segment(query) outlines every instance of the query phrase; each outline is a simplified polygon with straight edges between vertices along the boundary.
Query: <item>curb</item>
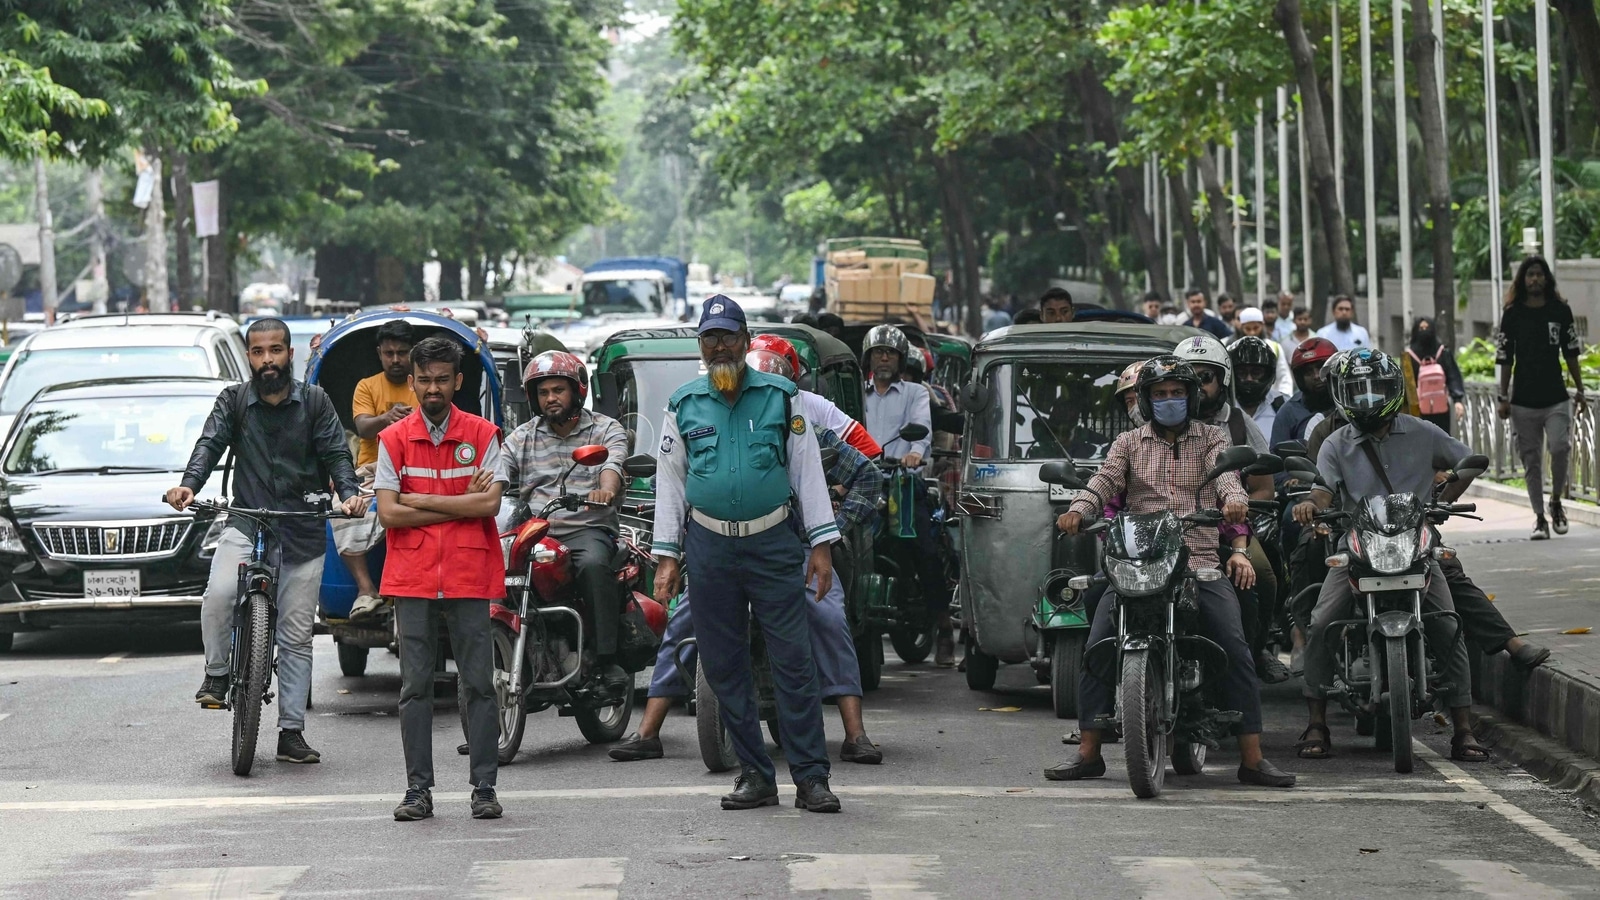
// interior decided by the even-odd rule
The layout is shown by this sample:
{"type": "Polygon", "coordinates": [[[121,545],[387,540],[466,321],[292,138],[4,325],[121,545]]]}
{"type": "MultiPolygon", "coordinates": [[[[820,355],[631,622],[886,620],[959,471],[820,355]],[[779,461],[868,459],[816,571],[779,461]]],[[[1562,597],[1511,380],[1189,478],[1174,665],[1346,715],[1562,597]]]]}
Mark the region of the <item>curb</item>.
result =
{"type": "Polygon", "coordinates": [[[1474,707],[1471,712],[1475,734],[1492,747],[1500,755],[1512,761],[1557,790],[1570,791],[1586,804],[1600,808],[1600,764],[1530,729],[1506,721],[1483,707],[1474,707]]]}
{"type": "MultiPolygon", "coordinates": [[[[1492,482],[1483,477],[1472,482],[1467,488],[1463,496],[1471,499],[1490,499],[1515,505],[1528,511],[1531,517],[1531,510],[1526,492],[1518,488],[1492,482]]],[[[1574,501],[1567,501],[1564,506],[1569,522],[1600,527],[1600,507],[1574,501]]]]}

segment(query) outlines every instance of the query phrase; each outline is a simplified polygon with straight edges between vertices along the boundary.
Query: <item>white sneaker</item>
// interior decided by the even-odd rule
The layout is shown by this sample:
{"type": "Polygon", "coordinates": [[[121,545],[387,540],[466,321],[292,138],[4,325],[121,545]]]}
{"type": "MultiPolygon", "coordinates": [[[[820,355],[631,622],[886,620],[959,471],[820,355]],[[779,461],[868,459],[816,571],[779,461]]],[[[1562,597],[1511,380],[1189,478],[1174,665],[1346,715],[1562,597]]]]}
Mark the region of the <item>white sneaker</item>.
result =
{"type": "Polygon", "coordinates": [[[383,607],[384,603],[381,597],[370,595],[359,595],[355,601],[347,618],[353,621],[368,617],[383,607]]]}

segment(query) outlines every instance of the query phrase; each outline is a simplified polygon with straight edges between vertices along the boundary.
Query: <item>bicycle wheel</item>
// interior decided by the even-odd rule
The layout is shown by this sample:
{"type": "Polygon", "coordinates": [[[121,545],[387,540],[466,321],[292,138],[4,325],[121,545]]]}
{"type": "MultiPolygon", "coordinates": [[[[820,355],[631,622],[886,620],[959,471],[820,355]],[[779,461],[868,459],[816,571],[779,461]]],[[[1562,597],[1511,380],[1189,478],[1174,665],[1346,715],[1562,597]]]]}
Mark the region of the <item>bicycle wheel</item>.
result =
{"type": "Polygon", "coordinates": [[[245,654],[239,673],[239,683],[233,686],[232,768],[236,775],[247,776],[253,767],[265,694],[270,673],[270,603],[265,593],[253,592],[247,596],[247,628],[242,640],[233,652],[245,654]]]}

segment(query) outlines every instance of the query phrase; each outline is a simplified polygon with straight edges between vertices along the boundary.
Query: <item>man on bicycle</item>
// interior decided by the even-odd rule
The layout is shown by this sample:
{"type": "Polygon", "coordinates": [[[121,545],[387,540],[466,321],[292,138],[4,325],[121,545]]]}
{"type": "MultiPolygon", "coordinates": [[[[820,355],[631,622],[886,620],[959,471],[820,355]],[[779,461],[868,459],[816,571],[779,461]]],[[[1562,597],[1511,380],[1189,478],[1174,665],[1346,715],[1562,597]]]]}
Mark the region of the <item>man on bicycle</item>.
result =
{"type": "MultiPolygon", "coordinates": [[[[359,515],[362,502],[344,430],[330,400],[321,388],[293,380],[293,352],[286,324],[269,317],[250,324],[246,336],[252,373],[250,381],[222,389],[193,451],[180,485],[167,491],[165,501],[181,512],[189,506],[226,451],[233,451],[233,496],[241,508],[312,511],[305,495],[326,492],[331,479],[347,515],[359,515]]],[[[278,565],[276,642],[278,649],[279,761],[318,764],[321,755],[306,744],[303,735],[305,709],[310,688],[313,628],[325,550],[325,525],[317,519],[275,521],[268,559],[278,565]]],[[[252,556],[255,522],[235,516],[216,547],[201,613],[206,675],[195,699],[204,707],[222,707],[229,690],[230,634],[238,591],[238,567],[252,556]]]]}

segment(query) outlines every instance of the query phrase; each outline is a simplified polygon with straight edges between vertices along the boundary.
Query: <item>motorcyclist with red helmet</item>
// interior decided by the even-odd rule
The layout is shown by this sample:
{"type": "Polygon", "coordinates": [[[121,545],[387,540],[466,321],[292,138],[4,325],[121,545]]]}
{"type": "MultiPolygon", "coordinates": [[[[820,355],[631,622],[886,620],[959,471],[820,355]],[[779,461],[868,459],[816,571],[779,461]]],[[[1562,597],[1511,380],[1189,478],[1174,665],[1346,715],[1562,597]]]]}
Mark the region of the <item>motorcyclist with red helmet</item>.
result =
{"type": "Polygon", "coordinates": [[[599,467],[574,467],[566,479],[565,492],[586,494],[590,504],[574,511],[555,511],[550,517],[550,534],[570,550],[575,580],[587,601],[594,636],[593,653],[608,685],[624,691],[630,683],[629,675],[614,661],[622,602],[611,566],[618,532],[617,503],[623,492],[622,463],[629,451],[625,429],[618,421],[583,408],[590,384],[587,369],[578,357],[565,351],[550,351],[536,355],[523,372],[524,387],[538,415],[506,437],[498,474],[517,501],[516,521],[520,521],[560,495],[558,480],[574,450],[585,445],[604,445],[608,451],[607,461],[599,467]]]}

